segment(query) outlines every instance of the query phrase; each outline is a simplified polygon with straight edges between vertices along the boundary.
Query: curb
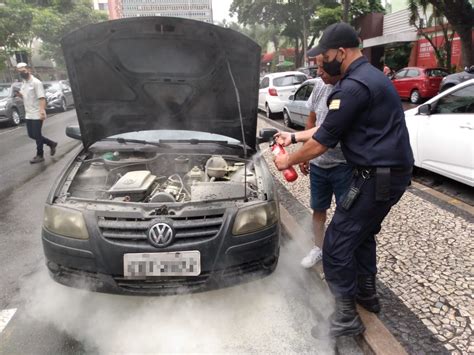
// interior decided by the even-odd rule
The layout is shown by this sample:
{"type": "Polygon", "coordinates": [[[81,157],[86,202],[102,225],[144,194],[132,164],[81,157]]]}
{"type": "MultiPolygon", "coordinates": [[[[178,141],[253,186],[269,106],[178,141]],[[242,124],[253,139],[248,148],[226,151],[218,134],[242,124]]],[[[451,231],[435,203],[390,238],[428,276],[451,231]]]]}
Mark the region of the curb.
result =
{"type": "MultiPolygon", "coordinates": [[[[369,312],[358,306],[357,308],[360,316],[367,330],[361,336],[356,339],[365,354],[388,355],[407,355],[406,351],[375,314],[369,312]]],[[[308,238],[300,237],[307,234],[289,213],[286,208],[280,204],[280,215],[282,226],[290,238],[295,241],[299,248],[306,251],[312,248],[312,241],[308,238]]],[[[311,269],[324,281],[322,264],[319,263],[311,269]]]]}

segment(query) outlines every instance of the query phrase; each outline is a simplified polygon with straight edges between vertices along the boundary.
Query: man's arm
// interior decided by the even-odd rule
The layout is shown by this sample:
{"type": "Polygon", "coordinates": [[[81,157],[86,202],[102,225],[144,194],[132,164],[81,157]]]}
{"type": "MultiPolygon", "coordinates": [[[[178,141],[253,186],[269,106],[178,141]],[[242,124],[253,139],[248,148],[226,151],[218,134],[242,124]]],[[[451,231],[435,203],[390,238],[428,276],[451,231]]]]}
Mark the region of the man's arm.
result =
{"type": "Polygon", "coordinates": [[[42,120],[46,119],[46,100],[43,96],[42,98],[39,98],[39,107],[40,119],[42,120]]]}
{"type": "Polygon", "coordinates": [[[321,155],[326,152],[328,148],[320,143],[314,139],[309,139],[299,150],[291,154],[286,153],[284,154],[280,154],[273,159],[278,170],[283,170],[291,166],[299,163],[304,162],[321,155]]]}

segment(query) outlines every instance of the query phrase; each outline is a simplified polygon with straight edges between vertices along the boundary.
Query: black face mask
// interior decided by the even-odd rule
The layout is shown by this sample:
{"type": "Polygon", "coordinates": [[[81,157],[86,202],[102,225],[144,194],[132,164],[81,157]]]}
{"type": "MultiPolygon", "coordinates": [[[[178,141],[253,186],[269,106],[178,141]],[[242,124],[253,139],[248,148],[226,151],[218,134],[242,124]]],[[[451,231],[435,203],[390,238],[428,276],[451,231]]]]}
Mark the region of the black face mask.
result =
{"type": "Polygon", "coordinates": [[[336,60],[337,56],[330,62],[323,62],[323,68],[326,73],[331,76],[337,76],[341,74],[341,67],[342,61],[340,62],[336,60]]]}
{"type": "Polygon", "coordinates": [[[26,79],[24,80],[28,79],[30,74],[27,72],[20,72],[20,76],[24,79],[26,79]]]}

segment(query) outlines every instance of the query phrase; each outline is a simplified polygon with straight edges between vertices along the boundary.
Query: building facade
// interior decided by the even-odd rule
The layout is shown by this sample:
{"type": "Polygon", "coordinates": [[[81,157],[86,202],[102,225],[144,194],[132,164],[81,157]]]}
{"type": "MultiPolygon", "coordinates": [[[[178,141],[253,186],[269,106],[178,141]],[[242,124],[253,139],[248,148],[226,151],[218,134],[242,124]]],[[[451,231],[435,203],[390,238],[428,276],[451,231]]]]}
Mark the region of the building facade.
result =
{"type": "Polygon", "coordinates": [[[212,8],[212,0],[108,0],[109,6],[109,14],[110,19],[146,16],[162,16],[187,18],[210,23],[213,23],[212,8]]]}

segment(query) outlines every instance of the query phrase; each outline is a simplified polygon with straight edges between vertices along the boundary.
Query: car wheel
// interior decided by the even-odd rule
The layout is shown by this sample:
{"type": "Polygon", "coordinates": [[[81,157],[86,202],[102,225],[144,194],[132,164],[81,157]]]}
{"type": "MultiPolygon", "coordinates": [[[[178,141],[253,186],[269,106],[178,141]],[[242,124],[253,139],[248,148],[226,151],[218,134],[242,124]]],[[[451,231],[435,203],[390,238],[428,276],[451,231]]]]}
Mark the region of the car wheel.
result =
{"type": "Polygon", "coordinates": [[[16,126],[20,124],[21,120],[21,118],[17,109],[13,109],[12,112],[12,118],[11,120],[12,124],[16,126]]]}
{"type": "Polygon", "coordinates": [[[65,112],[67,109],[67,104],[65,99],[63,98],[61,102],[61,109],[60,107],[61,112],[65,112]]]}
{"type": "Polygon", "coordinates": [[[291,120],[288,112],[286,111],[288,110],[284,110],[283,113],[283,122],[286,127],[292,128],[293,126],[293,124],[291,120]]]}
{"type": "Polygon", "coordinates": [[[415,104],[419,103],[421,98],[418,89],[417,91],[416,89],[412,91],[410,95],[410,102],[414,104],[415,104]]]}
{"type": "Polygon", "coordinates": [[[269,107],[269,105],[267,104],[265,104],[266,117],[270,119],[273,119],[274,118],[274,114],[269,107]]]}

